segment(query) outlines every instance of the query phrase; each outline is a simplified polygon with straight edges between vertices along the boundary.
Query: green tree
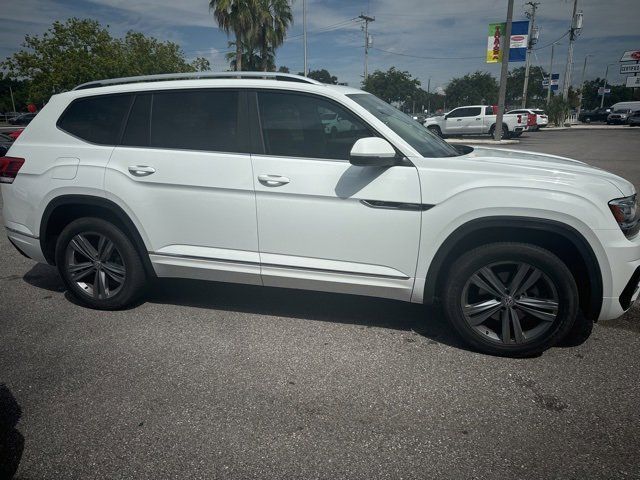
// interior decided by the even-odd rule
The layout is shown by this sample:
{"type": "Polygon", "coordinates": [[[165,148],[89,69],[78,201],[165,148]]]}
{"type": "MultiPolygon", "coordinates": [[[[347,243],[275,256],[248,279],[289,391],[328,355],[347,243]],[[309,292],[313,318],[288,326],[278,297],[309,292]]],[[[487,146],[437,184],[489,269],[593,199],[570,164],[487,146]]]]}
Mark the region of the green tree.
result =
{"type": "Polygon", "coordinates": [[[14,103],[17,111],[23,111],[28,103],[28,82],[24,80],[16,80],[9,78],[2,74],[0,74],[0,112],[8,112],[14,110],[14,103]],[[13,92],[13,102],[11,96],[11,92],[13,92]]]}
{"type": "Polygon", "coordinates": [[[235,37],[234,45],[236,50],[234,67],[236,71],[243,71],[243,55],[246,53],[243,47],[247,46],[254,25],[255,11],[257,7],[257,0],[209,0],[209,7],[220,29],[224,31],[227,35],[233,30],[235,37]]]}
{"type": "MultiPolygon", "coordinates": [[[[599,78],[584,82],[584,88],[582,106],[582,110],[590,110],[600,107],[601,97],[598,93],[598,88],[604,86],[604,80],[599,78]]],[[[619,102],[636,100],[640,99],[640,93],[634,98],[633,89],[629,88],[624,85],[612,85],[608,82],[607,88],[611,89],[611,93],[605,96],[604,107],[608,107],[619,102]]]]}
{"type": "MultiPolygon", "coordinates": [[[[546,76],[546,72],[540,66],[532,66],[530,70],[527,93],[527,98],[526,107],[540,107],[544,105],[546,101],[546,91],[542,85],[542,81],[546,76]]],[[[518,67],[508,72],[506,95],[506,104],[516,108],[521,107],[525,75],[525,67],[518,67]]]]}
{"type": "Polygon", "coordinates": [[[459,78],[452,79],[445,90],[448,104],[451,107],[474,104],[496,104],[498,95],[498,82],[491,74],[486,72],[477,71],[459,78]]]}
{"type": "Polygon", "coordinates": [[[290,69],[286,66],[280,66],[277,71],[281,73],[290,73],[290,69]]]}
{"type": "MultiPolygon", "coordinates": [[[[326,84],[337,84],[338,80],[336,76],[331,75],[326,69],[321,69],[319,70],[314,70],[309,72],[307,76],[310,78],[326,84]]],[[[303,76],[303,72],[299,72],[298,74],[303,76]]]]}
{"type": "MultiPolygon", "coordinates": [[[[7,77],[13,80],[26,80],[27,100],[39,104],[44,102],[53,94],[68,90],[81,83],[106,78],[152,74],[194,71],[197,65],[187,62],[179,46],[171,42],[163,42],[136,32],[128,32],[124,39],[113,38],[107,29],[94,20],[71,18],[63,22],[56,21],[42,36],[27,35],[21,49],[9,57],[0,65],[6,72],[7,77]]],[[[205,65],[206,59],[195,59],[199,66],[205,65]]]]}
{"type": "Polygon", "coordinates": [[[364,90],[375,95],[388,102],[404,103],[416,93],[420,86],[419,80],[413,78],[409,72],[397,70],[394,66],[385,72],[378,70],[369,75],[362,85],[364,90]]]}
{"type": "Polygon", "coordinates": [[[293,21],[292,11],[288,0],[257,0],[257,4],[255,9],[254,28],[251,34],[251,42],[256,44],[260,53],[262,71],[274,70],[275,60],[275,50],[282,45],[286,36],[286,31],[293,21]]]}

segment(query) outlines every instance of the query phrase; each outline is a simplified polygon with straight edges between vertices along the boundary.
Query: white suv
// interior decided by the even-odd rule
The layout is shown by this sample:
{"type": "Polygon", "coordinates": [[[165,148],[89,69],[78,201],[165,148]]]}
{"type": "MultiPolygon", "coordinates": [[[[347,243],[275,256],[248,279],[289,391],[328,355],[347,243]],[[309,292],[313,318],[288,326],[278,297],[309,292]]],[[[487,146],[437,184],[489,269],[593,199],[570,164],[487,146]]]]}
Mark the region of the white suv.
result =
{"type": "Polygon", "coordinates": [[[10,240],[26,257],[56,265],[70,292],[88,307],[113,310],[133,304],[151,277],[180,277],[376,296],[420,303],[440,300],[447,318],[466,341],[481,351],[518,356],[539,352],[559,341],[570,330],[579,311],[593,320],[618,318],[635,301],[640,274],[640,241],[634,186],[619,177],[571,159],[516,151],[451,146],[375,96],[356,89],[322,84],[301,77],[260,73],[233,73],[194,79],[166,76],[96,82],[53,97],[0,161],[5,226],[10,240]],[[328,133],[321,117],[332,112],[351,125],[338,136],[328,133]]]}

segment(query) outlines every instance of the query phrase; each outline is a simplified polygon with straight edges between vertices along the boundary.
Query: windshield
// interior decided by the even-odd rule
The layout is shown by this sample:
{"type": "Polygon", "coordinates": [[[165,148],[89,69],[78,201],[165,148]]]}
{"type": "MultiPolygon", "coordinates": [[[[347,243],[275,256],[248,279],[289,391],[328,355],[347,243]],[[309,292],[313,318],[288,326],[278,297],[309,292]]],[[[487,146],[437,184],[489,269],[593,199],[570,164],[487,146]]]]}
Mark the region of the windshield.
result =
{"type": "Polygon", "coordinates": [[[372,94],[361,93],[363,94],[348,94],[347,96],[367,110],[391,129],[423,156],[435,158],[459,156],[460,154],[455,148],[437,136],[433,134],[420,124],[407,115],[401,112],[372,94]]]}

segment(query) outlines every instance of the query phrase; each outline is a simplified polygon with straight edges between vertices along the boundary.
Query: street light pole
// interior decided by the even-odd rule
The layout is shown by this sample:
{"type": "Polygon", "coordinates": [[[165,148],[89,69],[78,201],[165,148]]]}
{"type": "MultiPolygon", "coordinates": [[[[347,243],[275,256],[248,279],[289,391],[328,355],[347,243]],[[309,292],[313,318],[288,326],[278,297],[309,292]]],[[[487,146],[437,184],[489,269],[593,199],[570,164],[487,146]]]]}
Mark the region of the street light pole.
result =
{"type": "Polygon", "coordinates": [[[606,68],[604,80],[603,89],[600,107],[602,109],[604,104],[605,92],[607,83],[608,73],[609,67],[613,65],[618,65],[613,63],[607,65],[606,68]]]}
{"type": "Polygon", "coordinates": [[[548,80],[548,84],[547,99],[546,104],[548,108],[550,102],[552,89],[551,90],[552,85],[553,69],[553,63],[554,57],[555,43],[552,44],[551,55],[550,66],[548,80]]]}
{"type": "Polygon", "coordinates": [[[10,84],[9,86],[10,94],[12,103],[13,111],[14,112],[16,112],[16,108],[14,98],[12,88],[10,84]]]}
{"type": "Polygon", "coordinates": [[[579,115],[581,111],[583,98],[584,88],[584,84],[585,74],[587,63],[588,58],[593,55],[588,53],[585,57],[582,72],[580,92],[579,99],[579,103],[577,111],[578,115],[579,115]]]}
{"type": "Polygon", "coordinates": [[[500,141],[502,137],[502,126],[503,112],[505,108],[506,86],[507,80],[510,46],[510,41],[512,29],[512,21],[514,0],[508,0],[508,5],[506,27],[506,31],[503,38],[501,74],[499,87],[498,108],[494,130],[494,138],[496,141],[500,141]]]}
{"type": "Polygon", "coordinates": [[[306,0],[303,0],[303,28],[304,62],[304,76],[306,77],[308,74],[307,50],[307,28],[306,15],[306,0]]]}

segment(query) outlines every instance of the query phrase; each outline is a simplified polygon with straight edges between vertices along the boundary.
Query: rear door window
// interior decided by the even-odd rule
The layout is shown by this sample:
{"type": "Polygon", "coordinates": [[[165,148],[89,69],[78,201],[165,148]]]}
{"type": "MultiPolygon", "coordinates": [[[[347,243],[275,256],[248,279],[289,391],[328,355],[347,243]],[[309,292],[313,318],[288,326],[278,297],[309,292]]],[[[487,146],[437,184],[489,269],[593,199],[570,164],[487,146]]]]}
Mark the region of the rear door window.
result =
{"type": "Polygon", "coordinates": [[[131,104],[132,94],[124,95],[106,95],[76,99],[70,105],[63,113],[57,123],[58,127],[68,133],[88,142],[103,145],[117,145],[123,122],[131,104]]]}
{"type": "Polygon", "coordinates": [[[150,147],[159,148],[199,150],[225,152],[242,152],[238,112],[239,92],[235,90],[212,90],[189,90],[158,92],[154,93],[152,98],[149,143],[150,147]]]}

